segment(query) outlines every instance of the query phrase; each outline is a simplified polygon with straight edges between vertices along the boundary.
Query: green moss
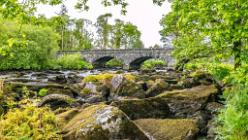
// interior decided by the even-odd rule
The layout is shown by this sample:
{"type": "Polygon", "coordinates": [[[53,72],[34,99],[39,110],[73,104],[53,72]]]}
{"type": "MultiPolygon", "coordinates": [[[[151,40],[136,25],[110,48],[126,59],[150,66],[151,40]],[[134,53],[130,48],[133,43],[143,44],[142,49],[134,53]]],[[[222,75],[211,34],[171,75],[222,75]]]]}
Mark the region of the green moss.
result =
{"type": "Polygon", "coordinates": [[[9,112],[0,119],[0,139],[12,140],[27,139],[36,139],[34,140],[43,139],[62,139],[62,137],[58,134],[57,134],[60,130],[60,125],[55,115],[50,109],[45,107],[43,108],[38,108],[33,105],[28,100],[28,104],[27,104],[22,108],[11,109],[9,112]]]}
{"type": "Polygon", "coordinates": [[[48,89],[43,88],[39,90],[41,91],[38,92],[38,96],[43,97],[47,95],[48,91],[48,89]]]}
{"type": "Polygon", "coordinates": [[[191,99],[191,100],[204,99],[208,99],[209,96],[217,94],[218,91],[216,87],[213,85],[208,86],[202,85],[203,86],[198,86],[190,89],[178,90],[171,91],[167,91],[157,96],[157,97],[174,98],[191,99]]]}
{"type": "Polygon", "coordinates": [[[158,140],[177,140],[194,139],[194,138],[197,134],[199,130],[195,121],[190,119],[143,119],[139,120],[136,120],[135,123],[140,126],[143,130],[153,137],[158,140]]]}
{"type": "Polygon", "coordinates": [[[105,73],[101,74],[95,75],[90,75],[84,78],[83,81],[86,82],[102,82],[104,80],[110,80],[114,77],[112,76],[115,76],[115,74],[105,73]]]}
{"type": "MultiPolygon", "coordinates": [[[[103,74],[94,75],[90,75],[84,78],[83,81],[86,82],[102,82],[106,80],[107,81],[109,81],[115,76],[119,74],[105,73],[101,73],[103,74]]],[[[135,76],[131,74],[123,74],[123,75],[126,79],[131,81],[135,81],[135,76]]]]}
{"type": "Polygon", "coordinates": [[[79,113],[69,121],[66,125],[63,130],[68,131],[72,131],[73,134],[69,133],[69,135],[64,136],[69,139],[74,139],[79,137],[85,139],[85,140],[98,139],[108,139],[108,132],[103,130],[96,122],[96,119],[95,115],[97,112],[98,111],[103,109],[107,106],[104,104],[101,104],[97,105],[93,105],[84,109],[84,110],[79,113]],[[86,132],[84,136],[79,136],[80,131],[79,133],[78,131],[82,128],[89,129],[88,131],[86,130],[85,130],[86,132]],[[94,131],[90,131],[90,127],[91,128],[94,128],[94,131]],[[80,121],[80,125],[78,124],[80,121]],[[93,133],[96,132],[98,133],[93,133]]]}
{"type": "Polygon", "coordinates": [[[91,92],[92,94],[91,89],[87,88],[83,88],[85,89],[81,90],[80,95],[83,96],[89,95],[91,92]]]}

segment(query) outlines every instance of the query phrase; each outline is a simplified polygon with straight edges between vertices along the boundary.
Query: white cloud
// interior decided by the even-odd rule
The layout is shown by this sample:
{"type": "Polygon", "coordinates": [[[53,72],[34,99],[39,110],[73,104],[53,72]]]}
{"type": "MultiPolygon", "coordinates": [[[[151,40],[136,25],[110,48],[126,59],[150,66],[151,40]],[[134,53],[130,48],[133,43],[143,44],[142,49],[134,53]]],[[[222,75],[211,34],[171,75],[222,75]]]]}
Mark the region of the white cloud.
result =
{"type": "MultiPolygon", "coordinates": [[[[138,26],[139,29],[142,33],[142,40],[144,43],[146,47],[156,44],[161,44],[160,39],[161,38],[158,32],[161,28],[159,24],[159,22],[164,14],[167,14],[171,9],[170,10],[170,5],[167,1],[160,7],[153,4],[151,0],[127,0],[129,4],[127,8],[128,13],[124,16],[120,14],[120,6],[105,7],[100,4],[100,0],[90,0],[89,2],[90,10],[86,12],[85,10],[84,12],[74,9],[74,6],[76,2],[76,0],[67,0],[65,3],[66,7],[67,5],[69,15],[74,18],[84,18],[89,19],[95,22],[98,16],[102,14],[108,13],[112,13],[113,17],[111,21],[112,22],[117,18],[121,19],[128,22],[129,21],[138,26]]],[[[38,8],[38,12],[36,13],[43,14],[44,14],[49,17],[56,15],[60,10],[60,6],[56,6],[52,7],[52,6],[39,5],[38,8]]]]}

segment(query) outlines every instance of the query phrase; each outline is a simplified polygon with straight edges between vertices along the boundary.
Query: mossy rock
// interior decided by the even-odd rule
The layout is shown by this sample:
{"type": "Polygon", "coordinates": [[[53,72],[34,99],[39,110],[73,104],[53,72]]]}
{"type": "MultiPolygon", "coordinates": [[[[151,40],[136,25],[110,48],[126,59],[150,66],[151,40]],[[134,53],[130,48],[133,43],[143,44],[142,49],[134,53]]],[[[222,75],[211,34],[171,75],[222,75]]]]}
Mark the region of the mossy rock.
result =
{"type": "Polygon", "coordinates": [[[216,100],[216,97],[218,92],[217,88],[213,85],[208,86],[202,85],[189,89],[177,90],[171,91],[167,91],[153,98],[160,98],[166,101],[170,107],[170,111],[173,113],[174,117],[185,118],[185,117],[188,118],[192,117],[197,111],[204,109],[208,102],[210,102],[216,100]]]}
{"type": "Polygon", "coordinates": [[[64,134],[63,137],[64,140],[82,139],[83,140],[99,140],[120,139],[128,139],[133,140],[137,139],[142,140],[148,140],[147,136],[131,121],[128,118],[122,111],[115,107],[102,104],[98,104],[100,105],[94,105],[81,110],[78,114],[73,117],[64,127],[62,133],[64,134]]]}
{"type": "Polygon", "coordinates": [[[146,97],[152,97],[157,95],[161,93],[165,90],[169,88],[169,84],[162,79],[158,79],[154,81],[156,82],[151,86],[152,87],[148,89],[145,94],[146,94],[146,97]]]}
{"type": "Polygon", "coordinates": [[[43,106],[48,105],[54,110],[59,108],[60,107],[64,108],[69,106],[76,101],[74,100],[76,99],[69,97],[71,96],[59,94],[50,94],[48,95],[43,97],[39,103],[38,106],[41,106],[39,107],[43,106]]]}
{"type": "Polygon", "coordinates": [[[150,118],[165,118],[169,116],[170,115],[170,111],[166,101],[160,98],[149,98],[145,99],[128,99],[114,102],[110,105],[117,107],[127,114],[131,119],[150,118]]]}
{"type": "Polygon", "coordinates": [[[207,100],[212,96],[216,95],[218,93],[218,89],[213,85],[205,86],[207,85],[202,85],[193,88],[185,89],[181,90],[167,91],[159,95],[158,96],[158,97],[167,98],[176,98],[183,99],[198,100],[202,100],[206,101],[207,100]]]}
{"type": "Polygon", "coordinates": [[[136,82],[125,79],[124,79],[120,85],[119,85],[117,89],[113,90],[112,93],[113,95],[111,96],[123,96],[130,97],[145,98],[145,91],[143,89],[142,85],[136,83],[136,82]]]}
{"type": "Polygon", "coordinates": [[[195,140],[199,130],[195,121],[190,119],[139,119],[141,120],[136,120],[135,123],[143,129],[152,139],[161,140],[195,140]]]}

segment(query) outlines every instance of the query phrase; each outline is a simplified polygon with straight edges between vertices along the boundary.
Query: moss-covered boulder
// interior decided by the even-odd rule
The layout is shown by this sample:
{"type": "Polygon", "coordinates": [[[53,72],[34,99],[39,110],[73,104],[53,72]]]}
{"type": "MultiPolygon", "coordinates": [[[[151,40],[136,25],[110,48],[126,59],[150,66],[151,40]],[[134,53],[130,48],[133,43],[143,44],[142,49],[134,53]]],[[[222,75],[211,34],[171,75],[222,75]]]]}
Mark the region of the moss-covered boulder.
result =
{"type": "Polygon", "coordinates": [[[165,92],[155,97],[156,98],[161,98],[165,100],[167,100],[166,101],[170,107],[170,109],[173,113],[175,117],[180,117],[184,118],[186,117],[190,117],[195,113],[200,110],[205,108],[206,104],[210,101],[214,101],[216,99],[215,96],[217,95],[218,91],[218,89],[213,85],[203,85],[192,88],[180,90],[168,91],[165,92]]]}
{"type": "Polygon", "coordinates": [[[146,99],[129,99],[117,101],[112,103],[111,105],[117,107],[127,114],[131,119],[150,118],[165,118],[169,116],[170,115],[170,111],[166,101],[161,98],[148,98],[146,99]]]}
{"type": "Polygon", "coordinates": [[[169,85],[166,81],[165,83],[165,80],[161,79],[156,79],[153,85],[147,90],[145,94],[146,94],[146,97],[152,97],[157,95],[161,93],[165,90],[168,89],[169,85]]]}
{"type": "Polygon", "coordinates": [[[51,107],[54,110],[60,107],[64,107],[64,108],[73,105],[71,104],[75,102],[75,99],[74,99],[67,95],[57,94],[50,94],[48,95],[43,97],[39,103],[38,106],[41,106],[39,107],[47,105],[51,107]]]}
{"type": "Polygon", "coordinates": [[[123,80],[117,88],[112,91],[112,96],[120,96],[124,97],[122,96],[130,97],[145,98],[145,92],[141,84],[138,84],[134,81],[129,80],[125,78],[123,80]]]}
{"type": "Polygon", "coordinates": [[[149,135],[151,139],[162,140],[195,140],[196,138],[197,132],[198,134],[199,129],[198,129],[195,121],[190,119],[139,119],[141,120],[136,120],[135,123],[139,126],[149,135]]]}
{"type": "Polygon", "coordinates": [[[94,105],[86,108],[79,111],[76,115],[73,113],[74,117],[69,121],[67,120],[68,123],[64,126],[62,133],[63,133],[63,138],[66,140],[82,139],[83,140],[104,140],[117,139],[144,140],[148,140],[147,136],[131,121],[129,119],[122,111],[115,107],[102,104],[98,105],[94,105]]]}

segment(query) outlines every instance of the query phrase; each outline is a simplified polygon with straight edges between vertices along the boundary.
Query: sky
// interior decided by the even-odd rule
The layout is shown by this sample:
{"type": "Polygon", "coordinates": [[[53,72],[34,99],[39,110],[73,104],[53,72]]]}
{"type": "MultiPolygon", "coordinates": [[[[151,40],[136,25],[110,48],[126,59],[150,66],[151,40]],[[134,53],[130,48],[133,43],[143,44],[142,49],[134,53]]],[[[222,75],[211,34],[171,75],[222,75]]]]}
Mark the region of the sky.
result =
{"type": "MultiPolygon", "coordinates": [[[[80,11],[75,9],[74,6],[77,0],[68,0],[63,4],[65,4],[68,10],[68,14],[73,18],[83,18],[88,19],[94,22],[95,22],[98,16],[102,14],[108,13],[112,13],[113,17],[110,19],[110,23],[113,23],[116,18],[123,20],[127,22],[130,22],[137,26],[138,28],[142,33],[141,39],[146,47],[152,46],[156,44],[163,45],[160,41],[161,36],[159,34],[159,30],[161,30],[161,27],[159,23],[163,16],[169,12],[170,12],[170,4],[166,1],[161,7],[153,4],[151,0],[126,0],[129,4],[127,8],[128,13],[125,15],[121,15],[121,7],[117,6],[105,7],[101,5],[100,0],[89,0],[90,11],[80,11]]],[[[43,14],[47,17],[55,16],[60,10],[60,6],[39,5],[37,11],[38,9],[37,14],[43,14]]]]}

